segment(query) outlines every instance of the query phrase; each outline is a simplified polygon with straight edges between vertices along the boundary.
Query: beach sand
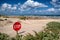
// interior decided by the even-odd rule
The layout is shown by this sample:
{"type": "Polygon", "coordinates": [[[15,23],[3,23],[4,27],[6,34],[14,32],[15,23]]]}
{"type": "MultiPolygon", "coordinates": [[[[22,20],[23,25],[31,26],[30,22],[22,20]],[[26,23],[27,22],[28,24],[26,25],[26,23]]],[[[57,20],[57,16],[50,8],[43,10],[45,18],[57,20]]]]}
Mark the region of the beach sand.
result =
{"type": "MultiPolygon", "coordinates": [[[[34,34],[33,30],[34,31],[39,32],[44,30],[45,27],[46,29],[46,24],[49,22],[53,21],[60,22],[60,19],[41,19],[37,20],[39,19],[33,20],[21,20],[17,18],[6,18],[10,21],[12,21],[12,23],[5,23],[7,24],[2,27],[0,25],[0,32],[5,33],[11,36],[12,37],[14,37],[16,35],[16,31],[13,30],[13,24],[18,21],[19,22],[20,22],[22,26],[21,25],[21,29],[17,32],[19,32],[19,34],[25,35],[29,33],[31,33],[33,36],[34,34]]],[[[4,22],[1,23],[4,24],[4,22]]]]}

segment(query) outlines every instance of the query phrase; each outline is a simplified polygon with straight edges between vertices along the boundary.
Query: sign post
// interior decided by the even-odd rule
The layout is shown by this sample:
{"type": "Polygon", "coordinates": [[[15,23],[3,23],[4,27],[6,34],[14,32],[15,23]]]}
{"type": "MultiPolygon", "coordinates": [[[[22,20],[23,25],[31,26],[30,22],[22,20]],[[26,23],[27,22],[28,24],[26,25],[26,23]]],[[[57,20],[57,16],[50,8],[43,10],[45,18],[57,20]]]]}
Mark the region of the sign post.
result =
{"type": "Polygon", "coordinates": [[[18,32],[21,28],[21,23],[19,22],[15,22],[13,25],[13,28],[16,32],[18,36],[18,32]]]}

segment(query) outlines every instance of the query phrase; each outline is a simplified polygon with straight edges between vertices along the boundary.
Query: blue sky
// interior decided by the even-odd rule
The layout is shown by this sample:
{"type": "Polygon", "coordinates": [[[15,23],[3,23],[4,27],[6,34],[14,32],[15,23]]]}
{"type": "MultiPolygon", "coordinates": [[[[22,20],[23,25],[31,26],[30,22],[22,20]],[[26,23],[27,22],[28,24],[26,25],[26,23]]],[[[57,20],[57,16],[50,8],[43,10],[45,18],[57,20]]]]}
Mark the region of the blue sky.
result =
{"type": "Polygon", "coordinates": [[[0,0],[0,14],[6,14],[4,15],[10,14],[14,15],[15,13],[15,15],[20,14],[38,14],[45,15],[43,14],[50,15],[60,15],[60,0],[0,0]]]}
{"type": "MultiPolygon", "coordinates": [[[[4,2],[12,4],[23,3],[27,1],[28,0],[0,0],[0,3],[6,3],[4,2]]],[[[50,2],[52,0],[32,0],[35,1],[45,3],[46,2],[50,2]]]]}

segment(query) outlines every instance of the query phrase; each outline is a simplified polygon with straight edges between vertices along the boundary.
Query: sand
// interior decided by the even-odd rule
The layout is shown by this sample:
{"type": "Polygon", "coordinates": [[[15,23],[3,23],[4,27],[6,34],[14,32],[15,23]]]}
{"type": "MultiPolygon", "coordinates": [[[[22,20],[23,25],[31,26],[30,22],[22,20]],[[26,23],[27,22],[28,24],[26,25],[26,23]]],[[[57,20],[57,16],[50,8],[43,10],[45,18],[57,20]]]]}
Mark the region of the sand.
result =
{"type": "MultiPolygon", "coordinates": [[[[10,21],[12,21],[12,23],[7,23],[7,25],[4,25],[2,28],[0,25],[0,32],[5,33],[11,36],[12,37],[14,37],[16,35],[16,31],[13,30],[13,24],[17,21],[19,21],[20,22],[22,26],[20,30],[19,29],[19,34],[25,35],[29,33],[32,33],[30,34],[34,35],[34,32],[32,31],[40,32],[38,31],[43,31],[44,29],[45,27],[46,29],[46,24],[49,22],[53,21],[60,22],[60,19],[42,19],[36,20],[38,19],[34,20],[21,20],[17,18],[6,18],[10,21]]],[[[2,24],[4,24],[3,22],[2,24]]]]}

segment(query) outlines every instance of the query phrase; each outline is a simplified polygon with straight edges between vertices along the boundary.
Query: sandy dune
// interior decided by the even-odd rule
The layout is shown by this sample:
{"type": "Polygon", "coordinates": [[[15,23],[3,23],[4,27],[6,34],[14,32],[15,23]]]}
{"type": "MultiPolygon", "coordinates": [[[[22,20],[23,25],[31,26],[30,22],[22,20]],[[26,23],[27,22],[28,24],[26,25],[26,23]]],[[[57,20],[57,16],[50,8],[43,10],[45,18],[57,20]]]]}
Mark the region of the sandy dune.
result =
{"type": "MultiPolygon", "coordinates": [[[[33,30],[37,32],[41,31],[45,28],[47,23],[51,21],[56,21],[60,22],[60,19],[46,19],[34,20],[21,20],[17,18],[9,18],[7,19],[13,22],[9,24],[8,24],[3,27],[0,27],[0,32],[5,33],[11,36],[12,37],[16,35],[16,33],[13,29],[13,24],[17,21],[19,21],[20,22],[22,26],[21,30],[19,30],[19,34],[25,35],[25,34],[29,33],[34,34],[33,30]]],[[[3,24],[3,23],[2,22],[2,24],[3,24]]]]}

